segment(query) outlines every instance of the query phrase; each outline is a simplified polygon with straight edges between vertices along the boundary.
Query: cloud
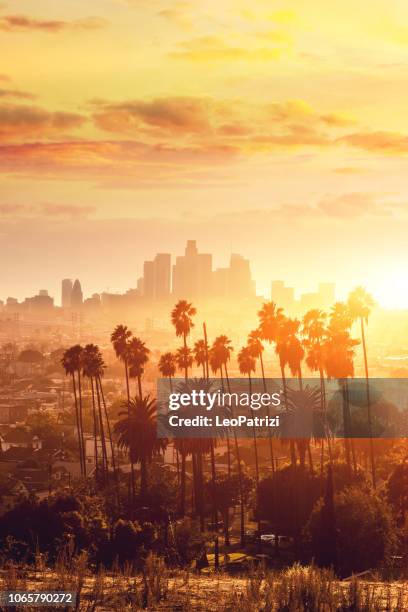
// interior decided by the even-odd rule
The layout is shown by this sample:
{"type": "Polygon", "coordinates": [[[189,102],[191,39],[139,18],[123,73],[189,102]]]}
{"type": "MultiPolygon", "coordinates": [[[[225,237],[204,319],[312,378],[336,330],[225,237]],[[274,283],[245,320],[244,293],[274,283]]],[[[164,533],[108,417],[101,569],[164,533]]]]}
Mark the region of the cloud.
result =
{"type": "Polygon", "coordinates": [[[172,148],[168,146],[150,145],[134,141],[68,141],[52,143],[13,144],[0,146],[0,173],[19,174],[26,176],[35,176],[40,174],[42,178],[50,179],[63,177],[78,180],[93,180],[100,184],[118,187],[124,186],[139,187],[160,187],[174,184],[187,187],[192,183],[196,184],[199,176],[205,175],[208,171],[235,159],[238,153],[233,147],[221,146],[186,147],[172,148]],[[196,174],[191,173],[194,168],[196,174]]]}
{"type": "Polygon", "coordinates": [[[5,218],[9,217],[16,218],[28,218],[26,217],[35,218],[39,217],[54,218],[71,218],[69,219],[84,218],[97,209],[94,206],[84,205],[73,205],[45,203],[36,205],[28,204],[20,204],[0,203],[0,215],[5,218]]]}
{"type": "Polygon", "coordinates": [[[167,7],[159,10],[157,14],[171,23],[175,24],[183,29],[187,30],[191,29],[193,24],[192,19],[190,12],[192,7],[188,2],[176,2],[167,7]]]}
{"type": "Polygon", "coordinates": [[[0,136],[6,140],[19,140],[23,138],[38,137],[45,138],[59,136],[65,131],[80,127],[85,122],[86,118],[78,114],[63,112],[49,112],[37,106],[28,105],[0,104],[0,136]]]}
{"type": "Polygon", "coordinates": [[[10,82],[11,80],[11,79],[8,75],[2,74],[0,74],[0,81],[6,82],[10,82]]]}
{"type": "Polygon", "coordinates": [[[380,131],[375,131],[371,132],[363,132],[348,134],[338,139],[338,143],[343,143],[361,149],[373,152],[387,154],[403,154],[408,153],[408,136],[398,132],[380,131]]]}
{"type": "Polygon", "coordinates": [[[321,121],[332,127],[347,127],[352,126],[357,124],[357,120],[351,116],[347,114],[343,113],[331,113],[325,114],[320,117],[321,121]]]}
{"type": "Polygon", "coordinates": [[[6,98],[27,99],[35,99],[36,96],[28,92],[12,89],[6,89],[0,88],[0,98],[6,98]]]}
{"type": "Polygon", "coordinates": [[[179,42],[177,51],[172,51],[169,55],[175,59],[188,60],[197,62],[228,61],[232,60],[237,61],[241,60],[246,61],[265,61],[276,60],[280,58],[282,52],[280,48],[276,47],[261,47],[255,48],[251,45],[246,46],[229,44],[220,38],[213,36],[204,36],[195,38],[187,41],[179,42]]]}
{"type": "Polygon", "coordinates": [[[373,193],[353,192],[340,195],[332,196],[327,196],[318,203],[318,208],[329,217],[346,218],[354,218],[367,215],[382,216],[390,216],[392,213],[388,208],[386,203],[379,203],[373,193]]]}
{"type": "Polygon", "coordinates": [[[166,133],[202,133],[210,129],[210,115],[216,105],[210,99],[187,97],[172,97],[170,98],[159,98],[148,101],[136,100],[114,104],[99,102],[96,106],[94,117],[97,126],[109,132],[124,133],[138,133],[144,127],[156,128],[166,133]]]}
{"type": "Polygon", "coordinates": [[[50,33],[57,33],[62,31],[75,29],[88,30],[99,29],[106,26],[106,20],[96,17],[91,17],[73,21],[51,20],[38,19],[23,15],[5,15],[0,18],[0,30],[8,32],[40,31],[50,33]]]}

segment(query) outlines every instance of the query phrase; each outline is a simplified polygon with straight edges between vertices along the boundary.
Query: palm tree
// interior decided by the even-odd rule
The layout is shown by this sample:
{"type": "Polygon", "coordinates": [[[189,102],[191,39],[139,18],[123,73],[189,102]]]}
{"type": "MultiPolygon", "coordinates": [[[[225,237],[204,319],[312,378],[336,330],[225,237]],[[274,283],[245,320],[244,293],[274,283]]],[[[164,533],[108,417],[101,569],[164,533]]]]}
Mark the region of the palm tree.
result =
{"type": "MultiPolygon", "coordinates": [[[[187,346],[182,346],[177,349],[176,354],[176,359],[177,365],[180,370],[184,370],[186,377],[188,374],[188,369],[192,367],[193,363],[193,358],[191,349],[187,346]]],[[[185,379],[187,382],[187,377],[185,379]]]]}
{"type": "Polygon", "coordinates": [[[115,454],[113,440],[112,431],[108,412],[103,389],[102,382],[102,378],[106,367],[101,354],[100,351],[97,356],[98,362],[98,366],[96,370],[96,379],[95,377],[96,384],[99,389],[101,399],[104,410],[104,414],[107,427],[109,442],[111,453],[112,467],[116,483],[118,483],[118,476],[116,468],[115,454]]]}
{"type": "Polygon", "coordinates": [[[83,431],[82,411],[80,411],[79,407],[75,374],[80,375],[82,347],[79,345],[75,345],[65,351],[62,358],[61,363],[65,371],[66,375],[70,375],[72,379],[75,407],[76,424],[77,428],[79,454],[81,474],[84,478],[86,475],[86,466],[85,447],[83,431]]]}
{"type": "Polygon", "coordinates": [[[84,376],[90,380],[92,398],[93,418],[94,440],[95,472],[96,481],[98,478],[99,473],[98,442],[98,434],[100,438],[102,456],[101,460],[102,476],[103,480],[109,480],[108,463],[101,404],[101,400],[99,391],[99,387],[97,383],[98,378],[103,375],[103,371],[105,367],[99,348],[93,344],[89,344],[85,346],[82,355],[82,371],[84,376]]]}
{"type": "MultiPolygon", "coordinates": [[[[240,373],[248,376],[249,391],[249,395],[252,396],[252,383],[251,374],[255,372],[256,366],[256,361],[252,354],[250,348],[247,346],[242,347],[237,356],[240,373]]],[[[253,427],[253,436],[254,442],[255,460],[256,478],[257,486],[259,483],[259,471],[258,450],[257,445],[256,430],[254,425],[253,427]]],[[[252,407],[250,412],[253,414],[252,407]]]]}
{"type": "Polygon", "coordinates": [[[173,391],[172,378],[174,377],[176,370],[176,359],[174,354],[170,352],[165,352],[160,358],[158,366],[159,371],[163,377],[169,377],[170,390],[173,391]]]}
{"type": "Polygon", "coordinates": [[[225,335],[219,335],[214,341],[212,349],[217,357],[221,367],[221,378],[222,376],[222,366],[224,366],[225,377],[228,385],[228,389],[230,392],[229,383],[229,379],[228,375],[227,364],[234,349],[231,345],[231,340],[225,335]]]}
{"type": "MultiPolygon", "coordinates": [[[[348,402],[348,390],[347,379],[354,376],[354,360],[355,352],[354,348],[359,344],[358,340],[351,338],[349,331],[352,323],[352,319],[347,305],[341,302],[337,302],[331,309],[328,333],[323,345],[324,349],[325,369],[328,378],[335,378],[339,380],[342,389],[343,399],[344,444],[345,446],[346,460],[350,470],[351,469],[350,448],[350,442],[348,438],[350,431],[350,416],[348,402]]],[[[351,444],[352,451],[354,452],[353,445],[351,444]]]]}
{"type": "MultiPolygon", "coordinates": [[[[261,334],[259,328],[250,332],[248,336],[247,345],[253,357],[260,360],[261,369],[263,384],[263,388],[266,393],[267,390],[264,367],[263,360],[263,355],[264,347],[261,338],[261,334]]],[[[268,436],[270,456],[271,466],[273,475],[275,471],[274,456],[273,445],[271,428],[268,425],[268,436]]],[[[267,413],[268,419],[270,415],[269,405],[267,408],[267,413]]]]}
{"type": "Polygon", "coordinates": [[[372,473],[372,479],[374,490],[376,487],[376,473],[374,452],[372,432],[372,421],[370,400],[369,377],[365,333],[365,324],[368,324],[368,318],[371,311],[375,304],[371,295],[366,292],[364,288],[360,286],[350,293],[348,299],[348,305],[353,321],[360,321],[361,338],[363,349],[366,384],[367,413],[370,442],[371,467],[372,473]]]}
{"type": "Polygon", "coordinates": [[[117,358],[123,362],[125,367],[126,386],[127,392],[127,397],[128,403],[130,400],[129,374],[128,369],[128,347],[131,336],[132,338],[132,333],[126,326],[122,325],[117,325],[111,335],[111,341],[116,354],[117,358]]]}
{"type": "Polygon", "coordinates": [[[201,339],[195,342],[193,351],[194,353],[194,359],[198,367],[202,367],[203,373],[203,379],[206,378],[206,362],[207,358],[208,348],[204,339],[201,339]]]}
{"type": "MultiPolygon", "coordinates": [[[[280,320],[280,324],[278,329],[275,350],[279,358],[285,402],[286,407],[288,402],[287,391],[287,385],[285,369],[288,364],[292,376],[298,376],[299,382],[299,388],[302,389],[301,361],[304,355],[304,350],[297,334],[301,323],[297,319],[293,319],[282,316],[280,320]]],[[[294,441],[290,438],[290,449],[292,466],[296,466],[296,455],[294,441]]]]}
{"type": "MultiPolygon", "coordinates": [[[[306,350],[306,363],[309,369],[313,372],[319,372],[320,382],[321,411],[324,416],[325,422],[325,433],[327,434],[326,392],[324,375],[325,365],[325,355],[324,344],[328,333],[326,325],[328,314],[318,309],[310,309],[304,316],[302,321],[304,338],[303,343],[306,350]]],[[[321,473],[323,473],[324,438],[321,439],[321,473]]],[[[330,436],[327,436],[330,462],[332,462],[332,458],[330,436]]]]}
{"type": "Polygon", "coordinates": [[[142,398],[142,393],[141,378],[144,372],[144,365],[148,362],[150,350],[146,346],[140,338],[134,337],[129,341],[127,352],[127,359],[129,366],[129,378],[137,378],[139,398],[142,398]]]}
{"type": "Polygon", "coordinates": [[[284,318],[283,309],[278,307],[274,302],[270,301],[271,302],[265,302],[262,307],[258,312],[259,322],[259,334],[261,339],[270,343],[270,344],[277,341],[279,329],[284,318]]]}
{"type": "MultiPolygon", "coordinates": [[[[119,324],[115,328],[111,335],[111,342],[115,351],[117,358],[123,362],[125,370],[126,389],[127,397],[127,404],[129,407],[130,397],[129,372],[128,363],[128,352],[130,340],[132,336],[132,332],[126,326],[119,324]]],[[[130,457],[130,476],[129,499],[129,505],[134,501],[135,495],[135,482],[134,465],[130,457]]]]}
{"type": "MultiPolygon", "coordinates": [[[[190,333],[191,330],[194,325],[192,318],[196,313],[196,308],[190,303],[185,300],[179,300],[175,306],[171,314],[172,325],[174,325],[177,337],[182,336],[183,338],[183,345],[185,352],[185,356],[187,353],[187,337],[190,333]]],[[[188,376],[188,367],[190,367],[186,358],[184,362],[185,379],[187,380],[188,376]]]]}
{"type": "Polygon", "coordinates": [[[157,419],[156,400],[146,396],[142,398],[136,397],[127,404],[126,403],[127,410],[120,413],[121,419],[114,425],[114,430],[118,437],[118,443],[120,447],[128,450],[133,463],[140,463],[140,497],[145,499],[148,488],[148,467],[154,456],[159,454],[167,447],[167,440],[157,437],[157,429],[156,425],[157,419]]]}

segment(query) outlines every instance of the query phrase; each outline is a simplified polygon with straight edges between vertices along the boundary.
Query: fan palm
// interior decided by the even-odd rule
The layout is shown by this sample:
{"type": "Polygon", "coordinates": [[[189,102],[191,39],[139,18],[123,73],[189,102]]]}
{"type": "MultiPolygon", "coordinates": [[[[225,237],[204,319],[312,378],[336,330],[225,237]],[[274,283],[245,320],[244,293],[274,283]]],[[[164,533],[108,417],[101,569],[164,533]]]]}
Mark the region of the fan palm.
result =
{"type": "MultiPolygon", "coordinates": [[[[185,300],[179,300],[172,311],[171,316],[172,325],[174,325],[177,337],[182,336],[184,349],[187,349],[187,336],[189,335],[194,324],[192,318],[196,313],[196,308],[190,303],[185,300]]],[[[187,381],[188,375],[188,367],[192,366],[184,365],[185,378],[187,381]]]]}
{"type": "Polygon", "coordinates": [[[361,338],[363,349],[366,384],[367,412],[368,426],[370,441],[370,446],[371,466],[373,487],[376,488],[376,473],[374,452],[372,432],[372,422],[370,398],[369,378],[367,354],[365,334],[365,324],[368,324],[368,317],[375,303],[371,295],[367,293],[363,287],[358,287],[351,292],[348,298],[348,307],[353,321],[360,321],[361,338]]]}
{"type": "Polygon", "coordinates": [[[140,463],[140,495],[142,499],[145,498],[148,488],[148,468],[154,456],[157,455],[165,449],[167,445],[167,440],[157,437],[157,419],[156,400],[146,396],[144,398],[136,397],[126,404],[127,410],[120,413],[120,420],[114,425],[114,430],[118,437],[118,443],[120,447],[128,450],[132,463],[140,463]]]}
{"type": "Polygon", "coordinates": [[[74,398],[76,423],[78,439],[78,444],[81,474],[84,478],[86,475],[86,466],[85,447],[83,430],[82,407],[82,397],[81,402],[79,406],[77,391],[76,377],[75,376],[77,373],[79,386],[80,385],[81,355],[83,350],[80,345],[75,345],[65,351],[61,360],[61,363],[65,371],[66,375],[70,375],[72,379],[74,398]]]}
{"type": "MultiPolygon", "coordinates": [[[[267,390],[264,367],[263,360],[263,354],[264,348],[261,337],[260,331],[261,330],[257,329],[250,332],[248,336],[247,345],[253,357],[260,360],[261,369],[263,384],[263,388],[266,393],[267,390]]],[[[271,429],[268,424],[268,441],[272,473],[274,473],[275,469],[274,460],[274,454],[272,436],[271,429]]],[[[268,405],[267,410],[268,423],[270,414],[269,407],[268,405]]]]}
{"type": "Polygon", "coordinates": [[[158,369],[162,376],[169,378],[170,390],[173,391],[172,380],[175,374],[176,370],[176,359],[174,354],[170,352],[165,352],[160,358],[158,365],[158,369]]]}
{"type": "Polygon", "coordinates": [[[203,373],[203,378],[206,378],[206,363],[208,351],[208,347],[204,339],[199,339],[201,340],[196,341],[194,345],[193,351],[194,355],[194,360],[198,367],[202,367],[203,373]]]}
{"type": "Polygon", "coordinates": [[[129,366],[129,378],[137,378],[139,398],[142,398],[142,393],[141,378],[144,372],[144,368],[149,359],[150,350],[146,346],[140,338],[134,337],[128,342],[127,353],[127,359],[129,366]]]}
{"type": "Polygon", "coordinates": [[[102,413],[100,393],[99,391],[98,378],[102,376],[105,366],[102,356],[98,347],[93,344],[89,344],[84,347],[82,354],[82,371],[84,376],[90,380],[92,398],[93,418],[94,442],[95,472],[96,479],[98,478],[99,472],[98,443],[98,434],[100,439],[102,456],[101,458],[102,476],[104,480],[109,478],[107,452],[102,413]]]}

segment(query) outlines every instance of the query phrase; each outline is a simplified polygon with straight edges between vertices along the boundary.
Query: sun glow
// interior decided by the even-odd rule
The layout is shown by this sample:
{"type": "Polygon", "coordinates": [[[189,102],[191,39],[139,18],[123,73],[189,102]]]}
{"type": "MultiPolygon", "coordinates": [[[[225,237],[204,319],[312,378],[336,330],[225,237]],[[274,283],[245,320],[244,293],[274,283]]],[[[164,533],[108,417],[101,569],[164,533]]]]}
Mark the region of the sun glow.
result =
{"type": "Polygon", "coordinates": [[[385,269],[368,285],[368,289],[372,292],[374,298],[381,307],[389,309],[403,309],[408,308],[408,277],[406,269],[395,267],[385,269]]]}

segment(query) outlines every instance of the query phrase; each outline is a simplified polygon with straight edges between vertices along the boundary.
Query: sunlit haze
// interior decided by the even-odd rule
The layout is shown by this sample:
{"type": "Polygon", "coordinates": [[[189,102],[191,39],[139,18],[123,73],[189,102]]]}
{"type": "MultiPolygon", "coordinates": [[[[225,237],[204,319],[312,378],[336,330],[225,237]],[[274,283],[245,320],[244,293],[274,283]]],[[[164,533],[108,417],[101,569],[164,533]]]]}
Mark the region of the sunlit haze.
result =
{"type": "Polygon", "coordinates": [[[58,0],[23,0],[0,3],[1,72],[0,79],[0,243],[9,263],[2,271],[1,300],[11,296],[21,299],[45,287],[58,300],[61,277],[80,277],[86,295],[106,290],[123,291],[135,286],[145,260],[162,251],[180,255],[187,239],[196,239],[201,251],[214,254],[214,266],[225,266],[232,251],[249,259],[258,294],[269,297],[271,279],[282,279],[298,291],[313,291],[319,282],[334,281],[340,298],[356,285],[363,284],[385,308],[408,307],[406,238],[408,234],[407,181],[406,55],[408,6],[403,0],[367,2],[357,0],[270,1],[210,0],[201,3],[161,0],[58,0]]]}

